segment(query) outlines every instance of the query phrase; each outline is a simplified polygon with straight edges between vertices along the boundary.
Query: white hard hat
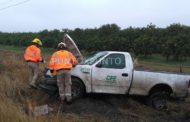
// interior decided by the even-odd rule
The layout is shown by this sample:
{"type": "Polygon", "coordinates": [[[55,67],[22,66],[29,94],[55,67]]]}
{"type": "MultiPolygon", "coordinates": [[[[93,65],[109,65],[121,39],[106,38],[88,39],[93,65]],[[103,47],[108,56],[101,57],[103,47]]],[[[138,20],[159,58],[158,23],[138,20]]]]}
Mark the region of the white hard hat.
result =
{"type": "Polygon", "coordinates": [[[62,42],[61,41],[58,45],[58,48],[66,48],[66,44],[62,42]]]}

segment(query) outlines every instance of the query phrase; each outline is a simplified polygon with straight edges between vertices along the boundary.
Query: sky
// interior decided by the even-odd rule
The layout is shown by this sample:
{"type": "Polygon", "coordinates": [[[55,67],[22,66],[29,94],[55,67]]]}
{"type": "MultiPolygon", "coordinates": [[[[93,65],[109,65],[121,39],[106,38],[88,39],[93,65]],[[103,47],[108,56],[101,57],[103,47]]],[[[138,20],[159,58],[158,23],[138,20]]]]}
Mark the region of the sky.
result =
{"type": "Polygon", "coordinates": [[[97,28],[102,26],[102,25],[115,23],[123,29],[131,26],[134,27],[145,27],[149,24],[152,23],[159,27],[166,27],[174,23],[180,23],[186,25],[190,25],[190,0],[0,0],[0,31],[5,32],[37,32],[46,29],[50,30],[68,28],[68,29],[83,28],[97,28]]]}

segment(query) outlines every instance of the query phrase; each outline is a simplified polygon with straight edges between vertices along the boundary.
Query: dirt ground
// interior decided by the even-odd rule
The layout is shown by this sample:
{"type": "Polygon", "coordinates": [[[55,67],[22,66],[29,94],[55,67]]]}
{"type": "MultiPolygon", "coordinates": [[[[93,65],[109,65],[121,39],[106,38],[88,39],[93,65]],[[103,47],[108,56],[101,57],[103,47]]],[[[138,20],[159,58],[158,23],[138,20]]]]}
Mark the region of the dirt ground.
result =
{"type": "Polygon", "coordinates": [[[36,94],[34,95],[39,94],[37,96],[33,97],[33,101],[34,100],[40,101],[38,100],[40,97],[41,102],[38,102],[42,104],[45,103],[47,104],[55,110],[50,114],[53,114],[59,111],[60,112],[66,114],[73,114],[80,117],[80,119],[85,121],[92,117],[93,118],[95,118],[95,121],[102,121],[123,122],[127,122],[125,121],[132,122],[189,122],[190,120],[190,100],[189,98],[181,100],[176,100],[170,99],[168,105],[169,106],[168,110],[165,110],[159,111],[149,107],[144,103],[144,99],[143,97],[133,96],[119,95],[97,94],[88,94],[84,97],[80,99],[76,100],[71,104],[67,104],[63,102],[62,102],[57,98],[53,96],[50,96],[41,91],[35,90],[37,91],[31,91],[36,94]]]}

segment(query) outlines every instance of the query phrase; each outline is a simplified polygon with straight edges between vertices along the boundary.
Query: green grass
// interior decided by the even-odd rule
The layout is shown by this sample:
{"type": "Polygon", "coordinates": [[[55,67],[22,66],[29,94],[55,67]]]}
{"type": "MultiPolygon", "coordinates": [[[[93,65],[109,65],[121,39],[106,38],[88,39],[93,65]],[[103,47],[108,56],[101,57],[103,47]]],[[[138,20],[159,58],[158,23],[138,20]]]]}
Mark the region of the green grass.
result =
{"type": "Polygon", "coordinates": [[[143,69],[152,70],[161,71],[176,72],[180,72],[181,69],[183,73],[190,73],[190,58],[186,58],[188,59],[183,61],[169,60],[167,61],[163,56],[158,54],[155,54],[153,55],[145,58],[143,57],[138,58],[138,65],[135,67],[138,69],[143,69]]]}
{"type": "Polygon", "coordinates": [[[12,46],[4,45],[0,45],[0,50],[10,51],[23,52],[25,49],[25,47],[20,47],[12,46]]]}
{"type": "MultiPolygon", "coordinates": [[[[26,47],[10,46],[6,45],[0,45],[0,50],[8,51],[15,52],[23,53],[25,51],[26,47]]],[[[46,48],[42,47],[41,50],[42,50],[42,54],[51,54],[56,51],[56,49],[50,48],[46,48]]]]}
{"type": "Polygon", "coordinates": [[[176,66],[181,66],[190,67],[190,58],[188,58],[185,60],[181,61],[173,60],[169,60],[167,61],[164,57],[159,54],[155,54],[146,58],[141,58],[143,57],[139,58],[140,63],[141,62],[148,62],[158,64],[162,64],[176,66]]]}
{"type": "Polygon", "coordinates": [[[57,49],[49,48],[41,48],[43,54],[53,54],[56,50],[57,49]]]}

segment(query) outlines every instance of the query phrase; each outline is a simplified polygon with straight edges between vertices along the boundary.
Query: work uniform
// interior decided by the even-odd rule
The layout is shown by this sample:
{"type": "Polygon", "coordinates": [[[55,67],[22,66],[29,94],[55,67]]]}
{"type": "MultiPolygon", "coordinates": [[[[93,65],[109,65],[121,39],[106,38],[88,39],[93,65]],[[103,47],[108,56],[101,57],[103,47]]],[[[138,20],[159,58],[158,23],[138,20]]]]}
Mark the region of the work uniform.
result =
{"type": "Polygon", "coordinates": [[[56,52],[52,55],[49,65],[49,67],[51,70],[55,70],[57,73],[57,84],[59,88],[59,93],[61,100],[67,99],[67,101],[70,101],[72,99],[71,90],[71,86],[72,84],[71,79],[71,75],[70,70],[72,69],[73,65],[75,65],[77,64],[77,60],[76,59],[71,52],[64,50],[60,50],[56,52]]]}
{"type": "Polygon", "coordinates": [[[35,45],[30,45],[25,51],[24,58],[28,65],[31,70],[30,79],[29,78],[30,82],[30,85],[35,86],[35,84],[37,80],[39,73],[39,62],[42,61],[41,52],[40,48],[39,48],[35,45]]]}

